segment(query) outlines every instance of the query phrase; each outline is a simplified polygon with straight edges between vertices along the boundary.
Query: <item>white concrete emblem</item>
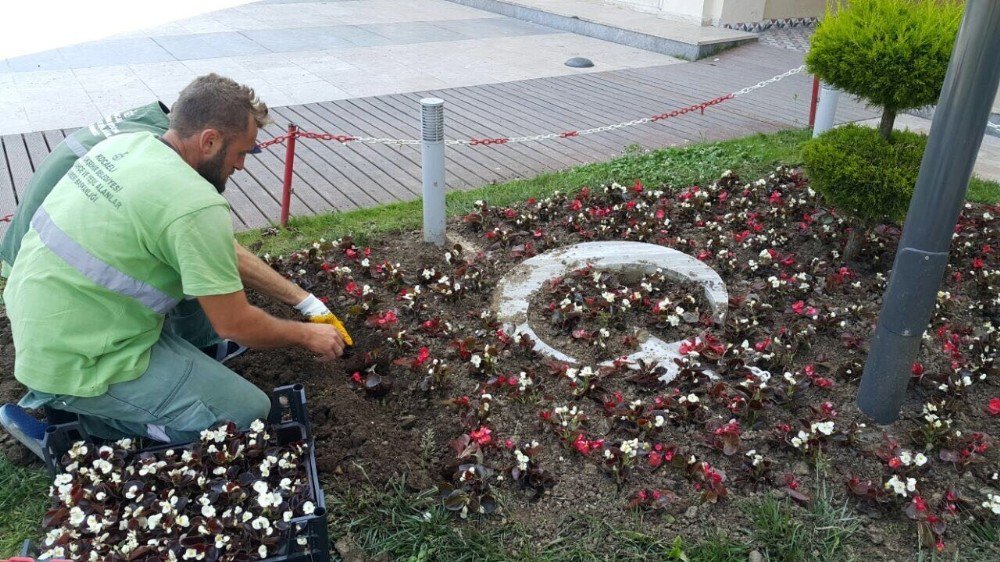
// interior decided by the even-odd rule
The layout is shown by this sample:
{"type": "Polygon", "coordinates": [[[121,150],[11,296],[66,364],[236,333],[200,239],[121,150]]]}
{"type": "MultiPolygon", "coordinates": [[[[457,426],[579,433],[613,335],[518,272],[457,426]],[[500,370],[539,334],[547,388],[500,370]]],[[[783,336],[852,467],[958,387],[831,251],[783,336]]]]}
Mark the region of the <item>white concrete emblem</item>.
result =
{"type": "MultiPolygon", "coordinates": [[[[659,268],[670,278],[702,284],[716,322],[723,323],[728,306],[728,294],[724,282],[712,268],[691,256],[671,248],[647,243],[620,241],[582,243],[550,251],[533,257],[516,266],[499,282],[492,304],[499,320],[503,322],[506,330],[517,337],[526,333],[536,342],[534,350],[565,363],[578,364],[576,359],[557,350],[539,338],[527,321],[530,296],[548,281],[588,265],[605,270],[653,273],[659,268]]],[[[639,348],[627,357],[632,361],[642,360],[649,364],[658,364],[667,371],[660,379],[667,383],[675,377],[678,369],[673,360],[680,357],[678,350],[683,340],[669,343],[650,335],[640,343],[639,348]]],[[[601,364],[612,365],[611,360],[601,364]]]]}

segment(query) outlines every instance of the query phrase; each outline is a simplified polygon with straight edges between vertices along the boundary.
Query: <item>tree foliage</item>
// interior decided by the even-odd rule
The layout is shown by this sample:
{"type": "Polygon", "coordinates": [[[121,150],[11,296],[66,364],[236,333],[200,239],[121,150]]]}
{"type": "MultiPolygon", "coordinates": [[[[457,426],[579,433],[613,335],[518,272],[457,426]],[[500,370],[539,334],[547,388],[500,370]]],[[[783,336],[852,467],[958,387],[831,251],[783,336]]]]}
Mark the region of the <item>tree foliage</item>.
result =
{"type": "Polygon", "coordinates": [[[849,4],[830,6],[811,39],[810,49],[806,61],[809,72],[818,76],[826,83],[884,108],[883,121],[880,131],[886,139],[898,111],[934,104],[939,96],[962,15],[963,4],[954,0],[851,0],[849,4]]]}

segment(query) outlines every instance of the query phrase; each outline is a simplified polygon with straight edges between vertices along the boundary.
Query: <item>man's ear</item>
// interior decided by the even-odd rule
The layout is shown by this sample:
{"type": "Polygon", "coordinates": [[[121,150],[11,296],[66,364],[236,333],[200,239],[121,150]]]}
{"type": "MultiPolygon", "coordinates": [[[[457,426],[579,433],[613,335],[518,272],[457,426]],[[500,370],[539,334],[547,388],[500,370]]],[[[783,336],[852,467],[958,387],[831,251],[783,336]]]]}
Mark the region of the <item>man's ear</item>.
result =
{"type": "Polygon", "coordinates": [[[205,159],[214,157],[223,147],[223,136],[217,129],[205,129],[198,135],[198,147],[201,154],[205,159]]]}

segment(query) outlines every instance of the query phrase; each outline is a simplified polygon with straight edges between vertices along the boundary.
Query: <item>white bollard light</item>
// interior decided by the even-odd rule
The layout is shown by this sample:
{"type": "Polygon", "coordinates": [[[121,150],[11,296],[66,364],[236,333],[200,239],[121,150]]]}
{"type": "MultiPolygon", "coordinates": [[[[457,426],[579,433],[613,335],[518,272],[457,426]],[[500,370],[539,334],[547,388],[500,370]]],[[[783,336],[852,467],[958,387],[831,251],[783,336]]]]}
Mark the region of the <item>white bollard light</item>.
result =
{"type": "Polygon", "coordinates": [[[422,179],[423,185],[422,196],[424,241],[432,243],[442,248],[445,244],[446,215],[445,210],[445,173],[443,100],[438,98],[423,98],[421,102],[422,146],[422,179]]]}
{"type": "Polygon", "coordinates": [[[824,83],[821,89],[814,126],[813,137],[816,137],[825,132],[833,127],[835,119],[836,109],[841,92],[838,90],[824,83]]]}

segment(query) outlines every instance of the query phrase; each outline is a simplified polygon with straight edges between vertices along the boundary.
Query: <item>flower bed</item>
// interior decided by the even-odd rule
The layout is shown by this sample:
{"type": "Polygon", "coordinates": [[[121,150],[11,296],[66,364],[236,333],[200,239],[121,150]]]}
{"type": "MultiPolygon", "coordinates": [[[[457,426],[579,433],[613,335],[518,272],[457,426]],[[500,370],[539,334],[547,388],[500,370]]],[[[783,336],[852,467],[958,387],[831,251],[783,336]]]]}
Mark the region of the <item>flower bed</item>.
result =
{"type": "MultiPolygon", "coordinates": [[[[807,504],[821,486],[831,486],[860,512],[876,518],[871,533],[889,551],[908,557],[919,542],[930,548],[959,548],[970,536],[961,521],[995,519],[1000,488],[997,451],[989,434],[996,426],[996,395],[1000,262],[991,246],[998,226],[998,208],[968,205],[957,227],[949,270],[919,359],[901,421],[885,429],[869,425],[854,404],[865,353],[899,237],[898,228],[884,225],[868,233],[858,261],[842,261],[846,222],[823,204],[796,170],[780,169],[766,178],[748,183],[729,173],[711,185],[671,191],[616,185],[497,209],[484,202],[450,228],[469,241],[436,254],[417,242],[387,238],[359,248],[348,239],[317,243],[307,251],[269,260],[274,266],[343,311],[364,355],[343,363],[344,394],[335,387],[315,412],[320,440],[339,450],[320,456],[320,465],[351,480],[362,478],[351,466],[360,458],[366,469],[388,477],[403,463],[416,487],[440,486],[444,505],[464,516],[505,512],[542,537],[557,531],[565,514],[592,515],[627,526],[632,508],[663,514],[664,531],[694,540],[712,525],[740,528],[739,511],[720,506],[770,490],[807,504]],[[657,365],[565,365],[535,355],[531,341],[505,332],[490,309],[495,285],[511,265],[546,251],[586,241],[616,239],[646,242],[682,250],[717,270],[731,295],[724,326],[701,321],[705,306],[672,328],[684,329],[678,378],[663,387],[657,365]],[[425,463],[428,447],[436,454],[430,467],[425,463]]],[[[603,272],[589,270],[577,280],[557,280],[550,288],[595,278],[624,295],[644,291],[643,280],[619,278],[610,282],[603,272]]],[[[564,304],[544,291],[536,297],[535,329],[564,304]]],[[[302,357],[290,354],[254,365],[261,377],[284,375],[282,363],[302,357]]],[[[637,302],[652,307],[655,291],[675,291],[678,286],[659,279],[637,302]]],[[[629,324],[606,340],[629,337],[629,324]]],[[[328,385],[329,374],[305,384],[328,385]]]]}
{"type": "MultiPolygon", "coordinates": [[[[770,490],[807,504],[820,486],[832,486],[878,522],[870,533],[892,551],[912,553],[915,545],[943,549],[969,540],[963,522],[996,518],[1000,493],[997,452],[989,432],[995,430],[1000,263],[991,245],[999,225],[997,208],[968,205],[957,227],[951,261],[900,422],[885,429],[869,425],[854,405],[859,377],[900,232],[890,225],[871,230],[858,261],[845,263],[841,256],[847,223],[823,205],[797,170],[779,169],[767,178],[747,183],[729,173],[711,185],[669,192],[617,185],[496,209],[484,202],[451,228],[471,242],[433,255],[420,243],[391,240],[359,248],[348,239],[317,243],[307,251],[269,260],[274,266],[345,312],[363,355],[342,364],[345,395],[335,389],[314,414],[321,440],[342,449],[320,457],[320,466],[357,479],[347,459],[363,459],[365,467],[388,476],[403,462],[417,486],[439,485],[445,506],[463,516],[504,511],[543,537],[556,531],[567,511],[627,523],[632,508],[664,514],[664,530],[694,540],[711,524],[740,527],[738,511],[715,506],[770,490]],[[657,365],[565,365],[535,355],[531,341],[505,332],[489,307],[497,280],[515,263],[546,251],[585,241],[617,239],[646,242],[682,250],[714,268],[725,281],[731,299],[724,326],[703,322],[704,305],[682,306],[699,312],[671,327],[684,330],[678,377],[663,387],[657,365]],[[425,467],[426,449],[436,444],[433,466],[425,467]]],[[[650,280],[610,279],[586,268],[578,280],[604,280],[600,292],[641,293],[650,280]]],[[[536,294],[535,329],[566,300],[536,294]]],[[[636,303],[652,307],[656,291],[676,291],[678,286],[658,279],[636,303]]],[[[296,361],[290,356],[254,365],[262,376],[283,376],[277,361],[296,361]]],[[[306,384],[329,384],[327,374],[306,384]]],[[[628,329],[606,339],[629,338],[628,329]]],[[[549,286],[554,290],[574,280],[563,280],[549,286]]]]}
{"type": "Polygon", "coordinates": [[[589,265],[573,271],[567,276],[551,280],[542,290],[536,293],[530,304],[529,319],[539,338],[552,344],[559,350],[584,363],[596,364],[635,352],[640,341],[652,334],[667,342],[684,339],[692,330],[698,331],[714,324],[703,288],[694,283],[671,281],[662,270],[631,279],[624,273],[597,269],[589,265]]]}
{"type": "MultiPolygon", "coordinates": [[[[293,422],[270,425],[258,419],[243,433],[232,422],[202,432],[200,440],[190,444],[160,446],[142,449],[136,440],[127,439],[105,444],[86,438],[76,423],[59,425],[47,436],[46,445],[59,469],[50,492],[53,504],[43,520],[45,537],[39,546],[40,556],[95,561],[132,560],[279,561],[328,560],[324,495],[318,484],[312,443],[305,425],[293,422]]],[[[297,393],[288,388],[275,390],[278,397],[293,396],[297,393]]]]}
{"type": "MultiPolygon", "coordinates": [[[[523,545],[547,543],[571,524],[589,516],[622,528],[635,528],[638,511],[645,532],[694,542],[717,527],[743,536],[749,524],[739,506],[769,493],[806,505],[825,489],[865,523],[850,555],[877,560],[915,559],[918,547],[961,553],[973,543],[972,524],[996,525],[1000,505],[1000,456],[994,443],[1000,407],[997,388],[1000,258],[995,248],[999,208],[969,204],[960,219],[937,306],[916,364],[900,421],[886,428],[874,426],[855,407],[858,381],[899,238],[899,228],[887,225],[869,231],[856,262],[841,259],[847,224],[820,201],[797,170],[780,169],[768,177],[749,182],[728,174],[711,185],[659,191],[639,184],[606,186],[495,209],[486,202],[448,227],[466,241],[439,251],[418,242],[419,232],[388,236],[360,245],[351,240],[321,241],[291,256],[267,256],[273,266],[328,302],[345,320],[357,344],[354,356],[330,367],[300,350],[251,351],[233,365],[262,388],[302,380],[310,394],[309,412],[319,468],[335,494],[403,474],[414,491],[438,487],[443,506],[484,525],[520,523],[528,532],[523,545]],[[491,308],[497,283],[518,263],[549,250],[600,239],[654,243],[685,252],[713,268],[725,282],[730,299],[724,325],[678,324],[684,355],[676,379],[663,386],[658,365],[565,365],[534,354],[532,342],[504,331],[491,308]]],[[[640,279],[620,278],[623,290],[641,290],[640,279]]],[[[291,316],[285,307],[268,305],[271,312],[291,316]]]]}

